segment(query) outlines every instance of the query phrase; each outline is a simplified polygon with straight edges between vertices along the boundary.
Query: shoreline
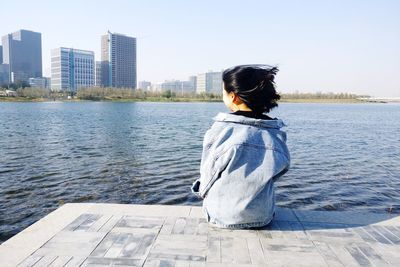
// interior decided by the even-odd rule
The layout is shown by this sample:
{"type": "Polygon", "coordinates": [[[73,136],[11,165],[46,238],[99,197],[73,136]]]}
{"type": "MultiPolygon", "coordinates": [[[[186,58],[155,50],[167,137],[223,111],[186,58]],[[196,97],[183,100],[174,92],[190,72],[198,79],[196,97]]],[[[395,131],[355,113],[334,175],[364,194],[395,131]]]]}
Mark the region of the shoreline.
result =
{"type": "MultiPolygon", "coordinates": [[[[215,103],[222,102],[222,100],[199,99],[177,98],[168,99],[166,98],[138,98],[116,99],[88,100],[90,99],[58,99],[36,98],[12,97],[0,97],[0,102],[6,103],[7,102],[20,102],[18,103],[27,102],[171,102],[188,102],[186,103],[195,102],[204,102],[215,103]]],[[[390,103],[400,103],[395,101],[368,100],[350,99],[283,99],[278,102],[283,103],[310,103],[333,104],[350,104],[361,103],[365,104],[370,103],[377,103],[381,104],[390,103]]]]}

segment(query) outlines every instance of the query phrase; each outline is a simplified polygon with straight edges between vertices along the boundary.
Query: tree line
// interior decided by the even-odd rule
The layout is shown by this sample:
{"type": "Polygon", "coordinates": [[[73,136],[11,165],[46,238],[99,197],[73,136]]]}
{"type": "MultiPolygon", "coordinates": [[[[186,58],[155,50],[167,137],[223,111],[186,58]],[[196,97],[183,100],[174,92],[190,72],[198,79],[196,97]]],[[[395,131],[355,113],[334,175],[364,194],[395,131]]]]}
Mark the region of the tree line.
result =
{"type": "Polygon", "coordinates": [[[122,88],[100,87],[94,87],[90,88],[82,88],[77,90],[76,95],[77,98],[85,100],[107,100],[130,99],[144,100],[153,99],[168,99],[166,100],[181,99],[210,100],[210,101],[223,99],[220,95],[211,93],[196,94],[195,92],[188,92],[178,93],[170,90],[162,91],[151,91],[139,89],[122,88]]]}
{"type": "Polygon", "coordinates": [[[297,92],[293,93],[281,93],[281,99],[356,99],[363,98],[367,98],[371,97],[367,95],[360,95],[349,93],[331,93],[333,92],[325,93],[320,92],[312,93],[304,93],[297,92]]]}
{"type": "MultiPolygon", "coordinates": [[[[204,93],[198,94],[194,92],[188,92],[178,93],[170,90],[159,92],[161,91],[151,91],[139,89],[102,87],[95,87],[78,89],[76,93],[52,91],[48,89],[28,87],[16,89],[16,96],[26,98],[35,99],[40,98],[55,99],[66,98],[70,96],[78,99],[85,100],[101,101],[106,100],[122,100],[126,99],[139,100],[183,100],[222,101],[222,94],[204,93]]],[[[304,93],[297,92],[293,93],[281,93],[281,100],[292,99],[350,99],[367,98],[370,96],[347,93],[324,93],[320,92],[314,93],[304,93]]]]}

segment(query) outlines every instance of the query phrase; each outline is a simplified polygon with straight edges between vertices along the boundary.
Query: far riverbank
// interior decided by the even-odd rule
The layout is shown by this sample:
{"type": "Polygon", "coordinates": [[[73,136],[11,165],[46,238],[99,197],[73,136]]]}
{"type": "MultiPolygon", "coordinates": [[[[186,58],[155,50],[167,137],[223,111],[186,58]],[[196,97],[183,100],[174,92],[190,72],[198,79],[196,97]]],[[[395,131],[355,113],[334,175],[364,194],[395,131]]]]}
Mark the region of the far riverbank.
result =
{"type": "MultiPolygon", "coordinates": [[[[203,99],[181,98],[178,97],[174,98],[151,97],[143,98],[113,98],[95,99],[91,100],[87,99],[71,98],[73,99],[59,98],[37,98],[15,97],[0,97],[0,102],[65,102],[221,102],[223,99],[203,99]]],[[[387,103],[392,101],[372,100],[348,99],[284,99],[279,100],[280,103],[325,103],[329,104],[334,103],[387,103]]]]}
{"type": "MultiPolygon", "coordinates": [[[[140,89],[104,88],[97,87],[89,88],[81,88],[74,92],[66,92],[50,91],[45,89],[28,87],[26,88],[20,88],[15,91],[6,90],[0,94],[0,102],[38,102],[61,101],[65,102],[80,101],[124,102],[222,102],[222,94],[206,92],[199,93],[191,92],[177,92],[169,90],[165,91],[148,91],[140,89]]],[[[295,103],[365,103],[371,102],[376,103],[391,102],[384,99],[375,99],[365,95],[358,95],[350,93],[297,93],[280,93],[281,97],[280,102],[295,103]]]]}

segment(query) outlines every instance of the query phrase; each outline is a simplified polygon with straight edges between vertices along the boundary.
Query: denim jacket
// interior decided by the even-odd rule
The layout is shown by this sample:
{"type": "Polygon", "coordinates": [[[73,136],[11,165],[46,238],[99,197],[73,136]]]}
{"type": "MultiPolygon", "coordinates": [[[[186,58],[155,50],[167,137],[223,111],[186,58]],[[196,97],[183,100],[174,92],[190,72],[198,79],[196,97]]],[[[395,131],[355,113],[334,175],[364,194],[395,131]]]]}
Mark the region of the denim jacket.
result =
{"type": "Polygon", "coordinates": [[[275,208],[274,181],[282,175],[289,169],[290,157],[286,142],[286,133],[279,129],[285,125],[281,120],[268,120],[256,119],[238,115],[225,113],[219,113],[214,119],[215,121],[211,128],[206,132],[203,143],[203,150],[200,169],[200,178],[194,182],[191,190],[203,199],[203,209],[209,222],[219,227],[230,228],[239,228],[260,227],[266,225],[272,220],[275,208]]]}

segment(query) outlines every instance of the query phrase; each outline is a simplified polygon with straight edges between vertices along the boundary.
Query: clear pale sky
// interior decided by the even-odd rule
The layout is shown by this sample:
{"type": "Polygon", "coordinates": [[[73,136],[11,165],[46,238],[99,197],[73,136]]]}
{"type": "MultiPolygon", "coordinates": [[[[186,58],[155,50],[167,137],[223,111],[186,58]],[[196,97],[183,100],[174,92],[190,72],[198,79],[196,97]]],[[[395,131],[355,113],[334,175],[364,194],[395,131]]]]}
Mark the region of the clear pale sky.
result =
{"type": "Polygon", "coordinates": [[[380,97],[400,97],[400,0],[349,0],[235,1],[225,1],[154,0],[142,1],[116,0],[111,1],[93,0],[45,1],[0,0],[1,19],[0,36],[22,29],[32,30],[42,33],[43,64],[44,74],[50,77],[50,50],[62,46],[95,51],[96,60],[100,60],[100,36],[109,31],[137,37],[138,79],[155,82],[170,79],[186,80],[188,76],[211,70],[220,70],[238,64],[263,63],[278,65],[280,69],[276,81],[280,92],[299,92],[349,92],[380,97]]]}

